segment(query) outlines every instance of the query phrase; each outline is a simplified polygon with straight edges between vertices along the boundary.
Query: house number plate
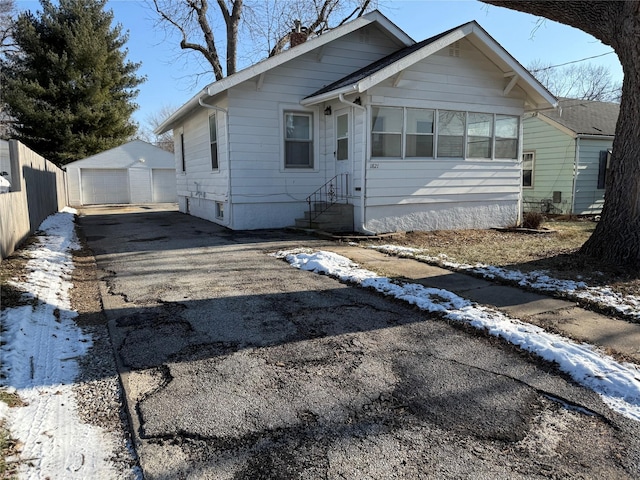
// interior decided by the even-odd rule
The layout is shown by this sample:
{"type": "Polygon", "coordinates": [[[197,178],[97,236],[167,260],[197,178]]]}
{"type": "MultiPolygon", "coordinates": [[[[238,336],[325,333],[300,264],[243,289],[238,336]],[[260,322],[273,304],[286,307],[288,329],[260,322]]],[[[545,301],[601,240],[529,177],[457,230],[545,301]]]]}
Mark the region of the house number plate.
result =
{"type": "Polygon", "coordinates": [[[370,166],[371,169],[375,169],[379,168],[379,164],[375,163],[371,163],[370,166]]]}

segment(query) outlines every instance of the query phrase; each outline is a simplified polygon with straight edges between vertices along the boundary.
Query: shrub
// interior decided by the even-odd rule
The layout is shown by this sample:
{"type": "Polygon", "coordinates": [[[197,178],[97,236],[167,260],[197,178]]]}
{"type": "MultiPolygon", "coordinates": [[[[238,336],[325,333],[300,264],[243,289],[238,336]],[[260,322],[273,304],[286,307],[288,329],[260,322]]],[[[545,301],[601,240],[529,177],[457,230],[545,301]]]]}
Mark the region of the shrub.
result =
{"type": "Polygon", "coordinates": [[[538,212],[526,212],[523,217],[522,227],[535,230],[539,229],[541,225],[545,219],[544,215],[538,212]]]}

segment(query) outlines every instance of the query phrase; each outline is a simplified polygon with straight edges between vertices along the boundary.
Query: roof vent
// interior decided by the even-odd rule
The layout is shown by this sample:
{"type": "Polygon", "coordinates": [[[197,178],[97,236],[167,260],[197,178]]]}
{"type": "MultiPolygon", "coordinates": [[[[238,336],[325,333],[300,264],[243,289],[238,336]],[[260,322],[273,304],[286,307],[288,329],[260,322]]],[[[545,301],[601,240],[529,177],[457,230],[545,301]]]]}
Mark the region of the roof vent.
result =
{"type": "Polygon", "coordinates": [[[300,20],[294,20],[294,27],[290,34],[290,47],[292,48],[305,42],[308,35],[308,31],[307,27],[303,27],[300,20]]]}
{"type": "Polygon", "coordinates": [[[459,58],[460,56],[460,45],[459,41],[455,42],[449,46],[449,56],[459,58]]]}

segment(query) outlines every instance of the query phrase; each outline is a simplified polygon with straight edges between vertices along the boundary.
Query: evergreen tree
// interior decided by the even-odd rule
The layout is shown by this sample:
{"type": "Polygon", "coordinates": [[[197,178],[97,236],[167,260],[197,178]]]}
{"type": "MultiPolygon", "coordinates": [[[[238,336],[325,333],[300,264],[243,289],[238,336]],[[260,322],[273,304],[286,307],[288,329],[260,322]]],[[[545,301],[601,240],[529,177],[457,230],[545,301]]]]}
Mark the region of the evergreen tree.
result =
{"type": "Polygon", "coordinates": [[[138,126],[130,119],[137,106],[133,101],[138,93],[137,86],[145,80],[135,75],[139,65],[126,60],[127,50],[123,49],[128,37],[122,34],[120,24],[112,28],[113,13],[103,11],[107,0],[59,0],[55,6],[50,0],[41,0],[43,11],[35,13],[25,12],[18,16],[13,34],[18,50],[7,57],[2,66],[2,93],[10,115],[15,119],[14,137],[46,158],[60,165],[118,146],[133,136],[138,126]]]}

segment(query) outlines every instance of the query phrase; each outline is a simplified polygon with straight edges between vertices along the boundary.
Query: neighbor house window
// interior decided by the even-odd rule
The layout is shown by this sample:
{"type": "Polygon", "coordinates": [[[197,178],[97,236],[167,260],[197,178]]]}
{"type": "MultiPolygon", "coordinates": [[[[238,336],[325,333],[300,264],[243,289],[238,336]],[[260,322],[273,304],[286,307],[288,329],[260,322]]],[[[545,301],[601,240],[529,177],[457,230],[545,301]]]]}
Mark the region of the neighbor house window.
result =
{"type": "Polygon", "coordinates": [[[181,171],[184,172],[186,171],[186,161],[185,150],[184,133],[180,133],[180,151],[181,167],[181,171]]]}
{"type": "Polygon", "coordinates": [[[215,205],[215,214],[216,218],[221,220],[224,219],[224,204],[221,202],[216,202],[215,205]]]}
{"type": "Polygon", "coordinates": [[[212,114],[214,115],[209,116],[209,128],[210,144],[211,166],[212,170],[216,170],[219,168],[218,155],[218,148],[217,129],[216,114],[212,114]]]}
{"type": "Polygon", "coordinates": [[[464,157],[464,152],[465,118],[465,113],[456,111],[439,111],[438,120],[437,157],[464,157]]]}
{"type": "Polygon", "coordinates": [[[398,158],[402,156],[401,146],[402,142],[403,118],[403,108],[372,107],[372,136],[371,153],[373,157],[394,157],[398,158]]]}
{"type": "Polygon", "coordinates": [[[495,128],[495,158],[500,159],[516,159],[518,155],[518,144],[519,118],[514,116],[496,115],[495,128]]]}
{"type": "Polygon", "coordinates": [[[488,159],[492,158],[493,121],[494,119],[492,114],[476,113],[468,113],[467,122],[467,152],[466,156],[470,158],[484,158],[488,159]]]}
{"type": "Polygon", "coordinates": [[[416,109],[408,108],[406,111],[407,122],[406,123],[405,157],[433,157],[434,111],[425,109],[416,109]]]}
{"type": "Polygon", "coordinates": [[[284,116],[285,128],[284,137],[285,149],[285,167],[290,168],[313,168],[313,128],[312,115],[307,113],[285,112],[284,116]]]}
{"type": "Polygon", "coordinates": [[[597,182],[597,189],[605,189],[606,185],[606,180],[608,169],[610,164],[610,160],[612,152],[609,150],[600,151],[599,158],[599,168],[597,182]]]}
{"type": "Polygon", "coordinates": [[[535,156],[535,152],[523,152],[522,171],[522,187],[533,187],[533,173],[535,156]]]}

